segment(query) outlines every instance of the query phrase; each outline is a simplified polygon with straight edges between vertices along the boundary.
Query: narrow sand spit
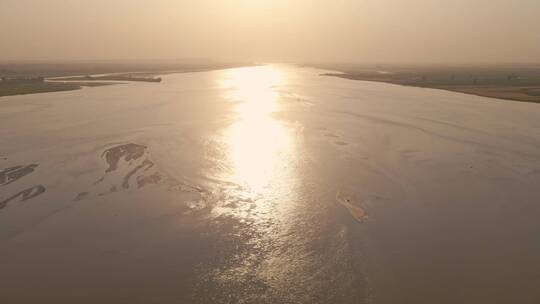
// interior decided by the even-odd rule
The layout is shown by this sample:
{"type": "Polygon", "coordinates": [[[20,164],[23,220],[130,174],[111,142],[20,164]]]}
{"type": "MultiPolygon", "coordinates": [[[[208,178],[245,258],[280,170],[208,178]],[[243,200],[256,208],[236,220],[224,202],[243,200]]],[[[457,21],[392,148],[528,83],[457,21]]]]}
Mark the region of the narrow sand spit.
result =
{"type": "Polygon", "coordinates": [[[7,168],[0,171],[0,186],[6,185],[10,184],[27,175],[33,172],[38,166],[37,164],[31,164],[29,165],[24,165],[26,166],[21,165],[7,168]]]}
{"type": "Polygon", "coordinates": [[[34,198],[42,194],[46,191],[45,187],[42,185],[38,185],[27,189],[25,189],[6,199],[2,201],[0,201],[0,209],[2,209],[6,207],[8,203],[9,203],[14,200],[19,199],[20,203],[34,198]]]}

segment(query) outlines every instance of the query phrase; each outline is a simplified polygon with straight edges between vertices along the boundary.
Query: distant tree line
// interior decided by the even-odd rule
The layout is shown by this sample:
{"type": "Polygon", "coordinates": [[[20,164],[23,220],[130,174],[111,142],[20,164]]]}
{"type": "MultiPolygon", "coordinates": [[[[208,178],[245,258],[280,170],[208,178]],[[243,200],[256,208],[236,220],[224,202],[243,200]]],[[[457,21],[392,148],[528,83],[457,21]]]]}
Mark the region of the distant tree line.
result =
{"type": "Polygon", "coordinates": [[[34,83],[41,83],[45,81],[45,77],[1,77],[0,79],[3,84],[7,84],[7,83],[11,84],[15,84],[34,83]]]}

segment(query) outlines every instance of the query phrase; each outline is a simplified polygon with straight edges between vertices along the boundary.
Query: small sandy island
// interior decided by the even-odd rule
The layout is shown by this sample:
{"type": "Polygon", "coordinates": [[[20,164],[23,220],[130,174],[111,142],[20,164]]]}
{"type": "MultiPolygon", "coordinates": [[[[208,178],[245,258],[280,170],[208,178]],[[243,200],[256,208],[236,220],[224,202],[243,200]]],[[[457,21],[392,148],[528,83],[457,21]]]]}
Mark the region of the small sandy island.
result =
{"type": "Polygon", "coordinates": [[[367,213],[364,208],[358,205],[358,204],[355,199],[351,196],[344,194],[341,192],[337,192],[336,195],[336,201],[340,203],[342,205],[347,208],[347,209],[354,218],[356,220],[360,222],[363,222],[368,219],[368,217],[367,213]]]}

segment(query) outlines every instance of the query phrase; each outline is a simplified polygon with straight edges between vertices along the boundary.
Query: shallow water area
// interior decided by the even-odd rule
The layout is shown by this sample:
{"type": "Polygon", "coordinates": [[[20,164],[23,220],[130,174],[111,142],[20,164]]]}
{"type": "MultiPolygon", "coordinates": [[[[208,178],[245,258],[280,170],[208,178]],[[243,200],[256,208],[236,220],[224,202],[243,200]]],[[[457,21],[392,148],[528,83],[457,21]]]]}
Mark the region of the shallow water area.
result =
{"type": "Polygon", "coordinates": [[[540,225],[536,216],[540,211],[540,106],[448,92],[319,76],[326,71],[282,65],[270,65],[194,73],[164,75],[162,83],[134,83],[88,88],[82,90],[0,98],[0,290],[6,303],[391,303],[537,303],[540,299],[536,286],[540,283],[540,244],[536,241],[540,225]]]}

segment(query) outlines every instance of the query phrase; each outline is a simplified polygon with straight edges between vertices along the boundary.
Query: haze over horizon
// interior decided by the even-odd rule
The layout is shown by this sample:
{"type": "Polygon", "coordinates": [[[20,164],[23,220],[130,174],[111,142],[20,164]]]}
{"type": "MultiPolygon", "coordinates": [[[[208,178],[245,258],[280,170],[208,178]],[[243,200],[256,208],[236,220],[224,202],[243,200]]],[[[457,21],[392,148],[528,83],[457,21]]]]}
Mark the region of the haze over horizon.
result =
{"type": "Polygon", "coordinates": [[[540,297],[540,101],[540,0],[0,0],[0,296],[3,304],[147,304],[191,303],[196,304],[428,304],[540,304],[540,297]]]}
{"type": "Polygon", "coordinates": [[[0,12],[1,42],[0,61],[35,60],[171,60],[182,58],[206,58],[223,61],[337,62],[384,63],[491,63],[540,62],[540,24],[537,20],[540,9],[540,2],[533,0],[508,1],[504,0],[455,1],[425,0],[402,1],[398,0],[348,0],[334,1],[312,0],[287,1],[283,0],[189,1],[157,0],[152,1],[58,0],[3,0],[0,12]]]}

